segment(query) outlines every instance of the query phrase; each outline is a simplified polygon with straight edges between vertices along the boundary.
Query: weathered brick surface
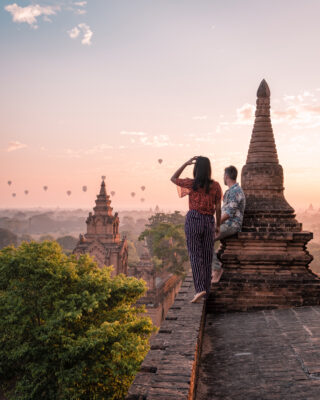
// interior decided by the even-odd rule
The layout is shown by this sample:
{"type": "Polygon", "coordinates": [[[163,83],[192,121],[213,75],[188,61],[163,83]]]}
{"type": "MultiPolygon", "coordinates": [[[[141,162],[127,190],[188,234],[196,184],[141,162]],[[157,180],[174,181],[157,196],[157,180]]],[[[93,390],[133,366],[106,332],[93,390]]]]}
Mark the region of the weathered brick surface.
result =
{"type": "Polygon", "coordinates": [[[196,400],[222,400],[226,399],[243,400],[320,400],[320,306],[315,307],[301,307],[288,309],[252,312],[211,314],[207,315],[200,361],[196,400]]]}
{"type": "Polygon", "coordinates": [[[195,378],[197,374],[197,366],[203,330],[205,320],[204,299],[197,303],[189,303],[195,293],[191,272],[184,280],[172,306],[170,308],[163,322],[157,335],[151,338],[150,343],[151,348],[141,366],[140,371],[136,376],[134,381],[129,390],[126,400],[162,400],[173,399],[178,400],[193,399],[195,386],[195,378]]]}

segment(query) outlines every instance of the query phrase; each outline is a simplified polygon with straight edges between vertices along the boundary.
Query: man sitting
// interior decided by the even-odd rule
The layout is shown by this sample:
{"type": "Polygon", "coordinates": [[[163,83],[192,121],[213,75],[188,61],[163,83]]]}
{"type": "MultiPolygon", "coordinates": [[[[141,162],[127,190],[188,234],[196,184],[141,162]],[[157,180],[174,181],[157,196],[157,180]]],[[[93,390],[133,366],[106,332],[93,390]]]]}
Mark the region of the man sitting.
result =
{"type": "MultiPolygon", "coordinates": [[[[223,199],[220,233],[215,239],[215,241],[234,235],[241,230],[245,206],[245,196],[243,190],[237,182],[237,170],[234,166],[230,166],[224,169],[224,184],[230,188],[225,193],[223,199]]],[[[214,283],[218,282],[223,272],[223,268],[221,267],[221,263],[218,259],[216,253],[214,252],[212,264],[212,278],[211,282],[214,283]]]]}

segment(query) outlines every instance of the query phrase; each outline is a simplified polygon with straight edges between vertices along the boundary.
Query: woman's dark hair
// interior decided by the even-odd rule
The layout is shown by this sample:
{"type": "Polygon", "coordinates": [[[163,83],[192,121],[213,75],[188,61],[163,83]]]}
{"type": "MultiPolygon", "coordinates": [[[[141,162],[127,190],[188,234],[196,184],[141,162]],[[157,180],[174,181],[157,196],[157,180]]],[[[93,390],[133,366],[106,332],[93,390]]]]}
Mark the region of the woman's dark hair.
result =
{"type": "Polygon", "coordinates": [[[193,171],[194,180],[192,189],[196,191],[199,187],[205,187],[207,195],[209,192],[210,185],[213,181],[211,178],[211,166],[210,161],[207,157],[199,156],[196,160],[193,171]]]}

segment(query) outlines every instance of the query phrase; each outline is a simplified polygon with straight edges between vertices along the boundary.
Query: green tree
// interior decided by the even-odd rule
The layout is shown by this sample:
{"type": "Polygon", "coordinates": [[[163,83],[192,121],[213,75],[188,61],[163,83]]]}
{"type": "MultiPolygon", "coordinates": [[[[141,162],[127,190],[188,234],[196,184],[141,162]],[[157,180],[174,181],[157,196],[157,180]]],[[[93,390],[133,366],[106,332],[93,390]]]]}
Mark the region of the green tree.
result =
{"type": "Polygon", "coordinates": [[[146,239],[154,263],[157,270],[161,270],[165,269],[177,275],[184,277],[186,274],[186,269],[188,265],[188,254],[184,229],[184,218],[179,211],[170,214],[158,213],[150,217],[148,227],[139,235],[139,240],[143,240],[146,239]]]}
{"type": "Polygon", "coordinates": [[[18,238],[17,235],[16,235],[9,230],[2,228],[0,228],[0,249],[9,245],[17,245],[18,238]]]}
{"type": "Polygon", "coordinates": [[[157,328],[153,326],[150,317],[144,315],[145,305],[138,307],[133,304],[147,291],[145,281],[120,274],[111,278],[112,267],[99,268],[89,255],[82,255],[77,259],[75,255],[65,255],[58,243],[49,241],[39,243],[34,241],[30,243],[24,242],[17,248],[12,246],[4,248],[0,253],[0,378],[1,386],[9,399],[22,400],[115,399],[123,399],[149,348],[148,339],[157,328]],[[9,386],[14,380],[14,387],[9,386]]]}
{"type": "Polygon", "coordinates": [[[180,211],[175,210],[174,213],[157,213],[149,218],[149,224],[146,224],[147,227],[153,227],[162,222],[167,223],[171,223],[177,225],[179,225],[184,224],[185,220],[185,216],[181,215],[180,211]]]}

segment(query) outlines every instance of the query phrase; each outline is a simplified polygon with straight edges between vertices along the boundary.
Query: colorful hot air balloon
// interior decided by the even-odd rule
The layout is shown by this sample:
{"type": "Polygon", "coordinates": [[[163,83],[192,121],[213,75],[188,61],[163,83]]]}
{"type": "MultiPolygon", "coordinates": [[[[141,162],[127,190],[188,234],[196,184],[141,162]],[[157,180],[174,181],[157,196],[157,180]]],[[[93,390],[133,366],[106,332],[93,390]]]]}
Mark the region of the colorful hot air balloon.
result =
{"type": "Polygon", "coordinates": [[[141,202],[144,202],[146,200],[143,198],[141,198],[141,202]]]}
{"type": "Polygon", "coordinates": [[[70,196],[72,192],[69,190],[66,192],[68,196],[70,196]]]}
{"type": "Polygon", "coordinates": [[[12,181],[10,180],[7,182],[9,186],[12,184],[12,181]]]}
{"type": "Polygon", "coordinates": [[[114,196],[115,195],[115,191],[111,191],[111,195],[114,196]]]}
{"type": "Polygon", "coordinates": [[[23,192],[27,195],[29,192],[30,191],[26,190],[23,192]]]}
{"type": "Polygon", "coordinates": [[[87,186],[82,186],[82,191],[85,192],[87,191],[87,186]]]}
{"type": "Polygon", "coordinates": [[[145,190],[145,186],[141,186],[141,190],[144,191],[145,190]]]}
{"type": "Polygon", "coordinates": [[[47,186],[43,186],[44,191],[47,191],[48,187],[47,186]]]}
{"type": "Polygon", "coordinates": [[[131,192],[131,196],[134,197],[135,196],[135,192],[131,192]]]}
{"type": "Polygon", "coordinates": [[[162,159],[158,159],[159,164],[161,164],[163,160],[162,159]]]}
{"type": "Polygon", "coordinates": [[[15,197],[16,197],[16,193],[12,193],[12,196],[15,197]]]}

